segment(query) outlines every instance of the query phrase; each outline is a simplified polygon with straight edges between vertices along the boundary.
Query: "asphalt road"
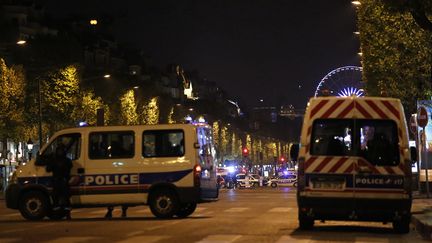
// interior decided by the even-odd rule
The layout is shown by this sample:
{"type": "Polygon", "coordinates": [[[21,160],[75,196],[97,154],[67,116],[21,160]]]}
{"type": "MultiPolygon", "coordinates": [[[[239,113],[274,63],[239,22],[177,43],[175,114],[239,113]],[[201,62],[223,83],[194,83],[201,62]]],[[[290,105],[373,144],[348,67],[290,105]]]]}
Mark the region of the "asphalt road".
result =
{"type": "Polygon", "coordinates": [[[72,220],[53,221],[47,220],[36,222],[27,221],[22,218],[18,211],[6,209],[4,201],[0,199],[0,243],[17,242],[145,242],[251,242],[377,242],[422,242],[420,237],[413,229],[409,234],[401,235],[393,233],[391,224],[356,222],[344,222],[328,221],[324,223],[316,222],[314,230],[302,231],[298,229],[296,200],[295,199],[295,190],[290,187],[275,188],[241,189],[233,190],[221,189],[220,200],[214,203],[200,204],[195,212],[191,217],[184,219],[159,220],[154,218],[147,206],[129,208],[127,219],[120,218],[120,208],[115,208],[113,220],[107,220],[103,218],[106,208],[75,209],[72,213],[72,220]]]}

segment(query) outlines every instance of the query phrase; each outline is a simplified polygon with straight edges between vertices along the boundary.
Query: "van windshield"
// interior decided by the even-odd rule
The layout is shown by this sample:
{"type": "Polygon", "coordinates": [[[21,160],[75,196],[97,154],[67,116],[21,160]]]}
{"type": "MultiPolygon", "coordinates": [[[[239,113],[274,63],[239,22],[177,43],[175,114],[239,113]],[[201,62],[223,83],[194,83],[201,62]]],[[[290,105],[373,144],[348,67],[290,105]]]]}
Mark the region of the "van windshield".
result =
{"type": "Polygon", "coordinates": [[[215,160],[216,156],[215,157],[216,152],[213,141],[212,131],[209,128],[201,126],[197,126],[197,134],[199,146],[199,154],[200,162],[201,166],[207,167],[213,165],[215,166],[216,162],[215,160]]]}

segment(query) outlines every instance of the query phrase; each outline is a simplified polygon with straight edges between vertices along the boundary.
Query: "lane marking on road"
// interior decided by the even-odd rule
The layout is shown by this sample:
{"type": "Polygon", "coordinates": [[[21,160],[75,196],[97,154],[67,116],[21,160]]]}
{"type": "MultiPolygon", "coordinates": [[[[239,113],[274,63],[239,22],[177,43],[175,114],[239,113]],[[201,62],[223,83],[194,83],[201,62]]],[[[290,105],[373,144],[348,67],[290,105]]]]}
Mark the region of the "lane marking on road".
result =
{"type": "Polygon", "coordinates": [[[244,207],[235,207],[231,208],[223,211],[226,212],[230,213],[239,212],[243,212],[249,209],[250,208],[244,207]]]}
{"type": "Polygon", "coordinates": [[[224,235],[220,234],[222,235],[210,235],[200,241],[197,242],[202,243],[226,243],[233,242],[237,240],[243,236],[241,235],[224,235]]]}
{"type": "Polygon", "coordinates": [[[208,211],[204,212],[198,212],[191,215],[190,217],[204,217],[210,215],[214,213],[214,211],[208,211]]]}
{"type": "Polygon", "coordinates": [[[145,209],[142,209],[134,211],[134,213],[149,213],[152,211],[148,208],[143,208],[145,209]]]}
{"type": "Polygon", "coordinates": [[[142,231],[137,231],[129,233],[127,235],[128,239],[130,237],[133,237],[140,234],[144,233],[144,231],[140,230],[142,231]]]}
{"type": "Polygon", "coordinates": [[[276,207],[271,209],[267,212],[274,213],[284,213],[289,212],[293,210],[293,208],[287,207],[276,207]]]}
{"type": "Polygon", "coordinates": [[[1,241],[3,243],[9,243],[18,242],[19,240],[15,238],[2,238],[1,241]]]}
{"type": "Polygon", "coordinates": [[[19,213],[10,213],[12,214],[1,215],[5,217],[11,217],[18,216],[22,215],[19,213]]]}
{"type": "Polygon", "coordinates": [[[195,211],[196,212],[201,212],[207,209],[206,207],[197,207],[195,211]]]}
{"type": "Polygon", "coordinates": [[[96,214],[103,215],[103,216],[107,213],[107,209],[103,209],[105,210],[98,210],[90,212],[90,214],[96,214]]]}
{"type": "Polygon", "coordinates": [[[98,239],[100,239],[100,237],[90,237],[86,236],[88,237],[60,237],[46,242],[51,243],[72,243],[85,242],[94,241],[98,239]]]}
{"type": "MultiPolygon", "coordinates": [[[[128,239],[121,241],[117,241],[117,243],[122,243],[139,242],[145,242],[147,243],[163,241],[167,241],[167,239],[171,237],[167,236],[138,236],[136,237],[128,238],[128,239]]],[[[173,242],[175,242],[174,240],[173,242]]]]}
{"type": "Polygon", "coordinates": [[[284,235],[280,237],[276,242],[277,243],[295,242],[308,242],[306,243],[315,242],[313,241],[308,237],[307,238],[303,237],[302,238],[304,239],[297,238],[299,237],[293,237],[288,235],[284,235]]]}
{"type": "MultiPolygon", "coordinates": [[[[179,223],[183,221],[180,220],[175,220],[177,221],[172,221],[168,223],[163,223],[165,224],[158,225],[151,227],[147,227],[146,229],[147,231],[151,231],[157,229],[163,228],[165,227],[174,225],[179,223]]],[[[133,242],[135,241],[130,241],[133,242]]]]}

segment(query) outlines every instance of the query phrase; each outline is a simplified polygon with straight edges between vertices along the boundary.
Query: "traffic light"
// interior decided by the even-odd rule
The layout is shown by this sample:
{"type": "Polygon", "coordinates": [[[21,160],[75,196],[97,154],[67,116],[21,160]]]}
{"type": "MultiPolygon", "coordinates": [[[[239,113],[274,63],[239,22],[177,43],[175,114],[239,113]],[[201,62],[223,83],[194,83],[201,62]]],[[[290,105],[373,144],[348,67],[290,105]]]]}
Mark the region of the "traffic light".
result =
{"type": "Polygon", "coordinates": [[[247,157],[249,155],[249,151],[248,148],[244,148],[243,147],[242,152],[243,157],[247,157]]]}
{"type": "Polygon", "coordinates": [[[285,157],[281,156],[283,157],[280,157],[280,162],[283,163],[285,162],[285,157]]]}

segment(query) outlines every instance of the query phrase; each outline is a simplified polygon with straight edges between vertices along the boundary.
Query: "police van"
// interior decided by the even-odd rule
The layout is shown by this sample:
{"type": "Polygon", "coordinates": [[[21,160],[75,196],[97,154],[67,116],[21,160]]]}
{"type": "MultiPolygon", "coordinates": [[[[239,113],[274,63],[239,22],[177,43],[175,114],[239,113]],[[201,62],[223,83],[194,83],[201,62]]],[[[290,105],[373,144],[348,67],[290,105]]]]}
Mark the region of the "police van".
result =
{"type": "Polygon", "coordinates": [[[342,220],[365,221],[392,222],[394,230],[400,233],[405,233],[409,232],[411,213],[412,194],[411,189],[411,163],[406,122],[402,105],[398,99],[388,98],[358,97],[319,97],[310,99],[307,107],[301,132],[301,142],[298,163],[298,184],[297,199],[299,211],[298,217],[300,229],[312,228],[315,220],[342,220]]]}
{"type": "Polygon", "coordinates": [[[218,197],[215,151],[211,128],[204,124],[171,124],[167,125],[109,126],[72,128],[59,131],[53,136],[37,158],[24,165],[19,167],[12,177],[11,182],[6,191],[6,202],[8,208],[19,210],[24,218],[31,220],[39,220],[45,217],[56,219],[64,217],[64,213],[55,213],[52,209],[52,189],[51,174],[46,171],[47,162],[52,158],[57,147],[61,144],[67,148],[67,155],[73,162],[70,184],[71,196],[71,203],[73,207],[91,207],[125,205],[129,206],[144,205],[149,205],[152,213],[158,218],[186,217],[193,213],[198,203],[215,201],[218,197]]]}

